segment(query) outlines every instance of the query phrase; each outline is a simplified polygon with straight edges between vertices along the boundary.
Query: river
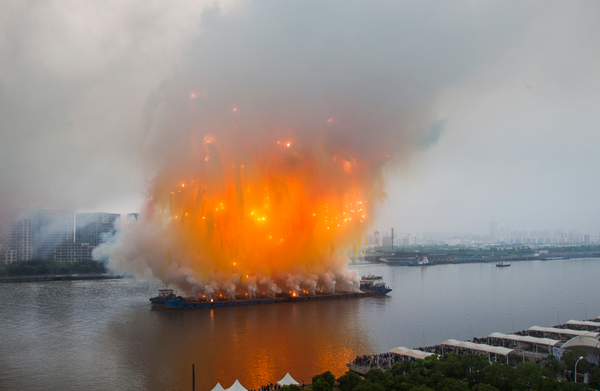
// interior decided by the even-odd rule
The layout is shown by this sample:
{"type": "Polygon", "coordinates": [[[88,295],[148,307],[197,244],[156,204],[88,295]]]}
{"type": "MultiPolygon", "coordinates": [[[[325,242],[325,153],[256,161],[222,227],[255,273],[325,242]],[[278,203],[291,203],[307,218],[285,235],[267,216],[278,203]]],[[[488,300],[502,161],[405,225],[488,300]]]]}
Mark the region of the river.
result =
{"type": "Polygon", "coordinates": [[[227,389],[237,378],[247,389],[278,380],[288,372],[297,380],[309,382],[313,375],[330,369],[337,377],[346,371],[345,364],[357,355],[386,351],[396,346],[417,347],[436,344],[450,338],[462,340],[495,332],[510,332],[525,329],[533,325],[550,326],[573,319],[582,320],[587,307],[588,319],[600,316],[599,286],[600,259],[575,259],[569,260],[515,262],[509,268],[498,268],[493,264],[469,264],[410,267],[379,265],[356,265],[361,274],[380,274],[393,290],[388,297],[379,297],[188,311],[152,310],[147,299],[155,295],[159,285],[155,282],[130,279],[116,280],[0,284],[0,390],[107,390],[191,390],[191,365],[196,367],[196,390],[211,390],[218,381],[227,389]]]}

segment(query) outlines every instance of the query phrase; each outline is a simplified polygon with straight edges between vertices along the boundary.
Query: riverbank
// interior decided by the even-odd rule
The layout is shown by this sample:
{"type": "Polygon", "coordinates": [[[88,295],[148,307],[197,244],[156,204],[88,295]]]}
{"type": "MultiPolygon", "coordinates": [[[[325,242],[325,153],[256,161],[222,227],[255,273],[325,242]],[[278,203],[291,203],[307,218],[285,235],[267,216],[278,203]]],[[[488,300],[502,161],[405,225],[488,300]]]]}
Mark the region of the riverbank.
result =
{"type": "Polygon", "coordinates": [[[126,276],[117,275],[101,274],[74,274],[70,275],[50,275],[28,276],[24,276],[4,277],[0,278],[0,283],[11,283],[34,282],[63,281],[90,280],[109,280],[126,278],[126,276]]]}

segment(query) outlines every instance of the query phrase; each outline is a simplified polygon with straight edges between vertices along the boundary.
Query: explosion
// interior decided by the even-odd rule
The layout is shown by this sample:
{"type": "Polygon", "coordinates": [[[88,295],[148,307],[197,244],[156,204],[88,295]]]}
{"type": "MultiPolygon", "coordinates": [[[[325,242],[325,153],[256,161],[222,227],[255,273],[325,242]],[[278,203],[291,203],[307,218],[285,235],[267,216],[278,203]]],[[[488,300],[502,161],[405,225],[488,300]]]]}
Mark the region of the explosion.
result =
{"type": "Polygon", "coordinates": [[[352,155],[329,150],[316,143],[304,143],[297,139],[273,140],[255,148],[247,149],[210,135],[203,135],[200,142],[191,142],[187,151],[180,151],[188,169],[185,175],[174,173],[171,167],[161,170],[152,182],[142,224],[151,224],[163,227],[171,256],[164,273],[157,269],[152,271],[166,284],[173,283],[188,291],[204,296],[225,295],[271,295],[283,292],[295,295],[299,293],[313,294],[317,291],[354,290],[358,288],[358,275],[345,269],[350,248],[354,254],[363,243],[363,235],[369,222],[376,196],[382,194],[380,173],[373,168],[389,158],[383,149],[375,161],[355,159],[352,155]]]}
{"type": "MultiPolygon", "coordinates": [[[[229,14],[207,13],[207,22],[175,75],[156,89],[144,107],[138,167],[146,176],[146,194],[139,221],[127,222],[113,239],[95,251],[107,255],[112,270],[142,275],[150,273],[166,284],[203,299],[310,294],[317,292],[352,291],[358,288],[359,273],[346,267],[365,244],[365,234],[372,223],[376,205],[385,199],[385,175],[400,167],[417,151],[437,142],[444,124],[431,109],[435,93],[428,79],[418,80],[420,74],[405,67],[412,54],[398,55],[383,40],[378,48],[363,44],[351,34],[336,34],[337,39],[322,39],[323,31],[336,32],[327,18],[315,20],[300,34],[268,13],[259,5],[245,7],[229,14]]],[[[347,24],[352,32],[356,23],[347,24]]]]}

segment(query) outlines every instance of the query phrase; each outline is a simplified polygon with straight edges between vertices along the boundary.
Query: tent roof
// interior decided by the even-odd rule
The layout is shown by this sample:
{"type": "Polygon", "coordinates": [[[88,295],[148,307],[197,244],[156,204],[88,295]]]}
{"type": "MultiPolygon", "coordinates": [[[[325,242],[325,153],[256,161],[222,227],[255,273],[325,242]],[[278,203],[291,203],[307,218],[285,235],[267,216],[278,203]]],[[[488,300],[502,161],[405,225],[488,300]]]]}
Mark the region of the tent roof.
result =
{"type": "Polygon", "coordinates": [[[299,383],[293,379],[289,373],[285,373],[287,374],[279,381],[276,383],[282,386],[287,385],[293,384],[295,385],[299,385],[299,383]]]}
{"type": "Polygon", "coordinates": [[[546,338],[539,338],[527,336],[516,335],[510,334],[505,334],[496,332],[489,335],[487,337],[509,340],[524,342],[532,344],[551,346],[555,346],[555,345],[560,343],[562,341],[546,338]]]}
{"type": "Polygon", "coordinates": [[[464,342],[453,339],[450,339],[443,342],[442,341],[442,345],[464,348],[483,352],[503,355],[507,355],[513,352],[515,350],[506,348],[487,345],[488,344],[478,344],[470,342],[464,342]]]}
{"type": "Polygon", "coordinates": [[[596,327],[600,328],[600,322],[588,321],[582,321],[570,320],[565,324],[572,325],[580,325],[596,327]]]}
{"type": "Polygon", "coordinates": [[[225,389],[219,384],[221,383],[217,383],[217,385],[211,390],[214,391],[225,391],[225,389]]]}
{"type": "Polygon", "coordinates": [[[589,335],[596,338],[600,335],[600,333],[591,332],[578,330],[565,329],[533,326],[528,329],[530,331],[536,331],[566,335],[578,336],[583,335],[589,335]]]}
{"type": "Polygon", "coordinates": [[[599,349],[600,353],[600,341],[594,337],[588,336],[577,336],[564,343],[562,346],[563,349],[574,347],[578,347],[582,348],[586,347],[590,348],[599,349]]]}
{"type": "Polygon", "coordinates": [[[229,388],[228,387],[227,391],[247,391],[240,383],[238,380],[236,380],[233,385],[229,388]]]}
{"type": "Polygon", "coordinates": [[[394,348],[389,351],[391,353],[395,353],[404,356],[411,357],[417,359],[421,359],[421,360],[434,354],[432,353],[426,352],[414,349],[409,349],[405,347],[396,347],[398,348],[394,348]]]}

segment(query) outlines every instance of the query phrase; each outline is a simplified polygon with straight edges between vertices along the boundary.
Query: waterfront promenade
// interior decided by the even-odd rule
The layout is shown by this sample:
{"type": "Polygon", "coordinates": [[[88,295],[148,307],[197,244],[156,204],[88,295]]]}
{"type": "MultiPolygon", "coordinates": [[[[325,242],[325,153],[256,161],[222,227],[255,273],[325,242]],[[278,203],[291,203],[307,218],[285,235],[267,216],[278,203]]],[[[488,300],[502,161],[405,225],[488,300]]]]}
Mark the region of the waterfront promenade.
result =
{"type": "Polygon", "coordinates": [[[588,361],[598,364],[598,355],[600,355],[600,318],[581,321],[573,321],[547,328],[533,326],[528,329],[509,334],[493,333],[486,337],[477,337],[463,342],[451,339],[445,341],[439,344],[411,349],[400,347],[394,348],[387,352],[368,355],[358,356],[347,365],[349,370],[364,376],[370,369],[390,370],[395,362],[421,360],[434,354],[442,355],[450,352],[460,355],[476,353],[485,356],[489,362],[503,360],[515,367],[519,362],[532,361],[539,362],[552,354],[559,355],[564,351],[563,346],[578,347],[576,340],[582,337],[592,338],[598,342],[596,347],[584,348],[589,351],[588,361]]]}

